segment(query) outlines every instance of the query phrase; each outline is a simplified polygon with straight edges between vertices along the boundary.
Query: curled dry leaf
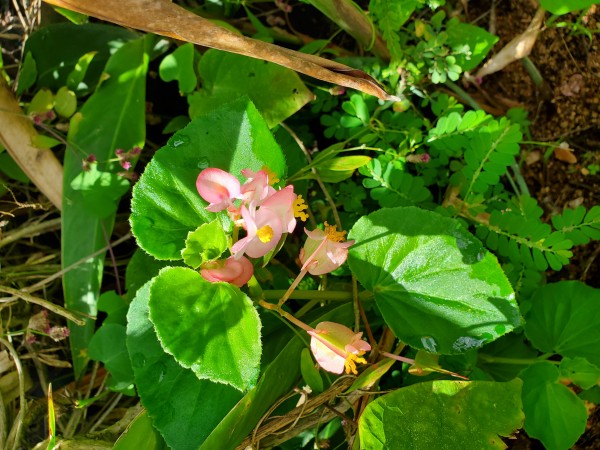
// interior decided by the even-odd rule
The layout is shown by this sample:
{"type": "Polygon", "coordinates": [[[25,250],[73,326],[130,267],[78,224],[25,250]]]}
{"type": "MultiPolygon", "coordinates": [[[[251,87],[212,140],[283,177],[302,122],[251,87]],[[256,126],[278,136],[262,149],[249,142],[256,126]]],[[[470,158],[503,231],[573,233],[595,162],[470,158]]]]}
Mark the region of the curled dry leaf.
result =
{"type": "Polygon", "coordinates": [[[358,90],[385,100],[396,100],[396,97],[390,95],[369,75],[345,65],[316,56],[305,54],[239,35],[232,31],[219,26],[167,0],[105,0],[101,1],[79,0],[45,0],[47,3],[81,13],[124,26],[208,47],[269,61],[307,75],[335,84],[358,90]]]}
{"type": "Polygon", "coordinates": [[[561,161],[565,162],[569,164],[573,164],[577,163],[577,159],[573,152],[572,148],[569,148],[568,143],[564,142],[559,145],[559,146],[555,148],[553,153],[555,158],[561,161]]]}
{"type": "Polygon", "coordinates": [[[0,142],[19,166],[43,194],[61,211],[62,207],[63,167],[51,150],[36,147],[34,143],[38,141],[38,135],[31,120],[22,111],[17,100],[3,79],[0,76],[0,142]]]}
{"type": "Polygon", "coordinates": [[[512,40],[494,56],[490,58],[476,74],[475,77],[478,79],[501,70],[512,62],[525,57],[529,55],[535,43],[543,22],[545,11],[543,8],[539,8],[530,24],[524,32],[516,37],[512,40]]]}

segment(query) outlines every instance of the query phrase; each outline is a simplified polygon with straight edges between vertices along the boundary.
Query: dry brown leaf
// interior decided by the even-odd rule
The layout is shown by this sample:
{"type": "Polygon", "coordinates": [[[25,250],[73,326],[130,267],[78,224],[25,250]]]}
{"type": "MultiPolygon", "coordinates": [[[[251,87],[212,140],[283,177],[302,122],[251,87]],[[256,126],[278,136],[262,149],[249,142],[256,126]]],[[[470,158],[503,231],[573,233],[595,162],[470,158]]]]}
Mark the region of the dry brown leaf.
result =
{"type": "Polygon", "coordinates": [[[62,205],[62,193],[63,171],[62,166],[51,150],[34,147],[33,143],[37,141],[38,135],[30,119],[25,116],[16,99],[4,81],[0,76],[0,142],[29,178],[48,199],[61,211],[62,205]]]}
{"type": "Polygon", "coordinates": [[[529,166],[536,163],[542,159],[542,155],[540,151],[536,150],[535,150],[531,152],[525,157],[525,162],[527,166],[529,166]]]}
{"type": "Polygon", "coordinates": [[[560,86],[560,91],[564,96],[571,97],[577,95],[581,90],[584,85],[584,79],[582,74],[575,74],[570,77],[568,81],[560,86]]]}
{"type": "Polygon", "coordinates": [[[521,34],[517,36],[512,40],[495,55],[489,59],[479,71],[474,75],[478,79],[501,70],[512,62],[525,57],[529,55],[535,43],[543,22],[545,14],[545,10],[540,7],[526,30],[521,34]]]}
{"type": "Polygon", "coordinates": [[[245,37],[217,25],[167,0],[44,0],[50,4],[85,14],[120,25],[208,47],[269,61],[307,75],[335,84],[358,90],[385,100],[397,100],[394,96],[389,95],[372,77],[365,73],[342,64],[312,55],[305,54],[264,42],[245,37]]]}
{"type": "Polygon", "coordinates": [[[577,164],[577,159],[573,152],[573,150],[568,147],[568,144],[562,143],[561,145],[555,148],[553,154],[555,158],[561,161],[565,162],[569,164],[577,164]]]}

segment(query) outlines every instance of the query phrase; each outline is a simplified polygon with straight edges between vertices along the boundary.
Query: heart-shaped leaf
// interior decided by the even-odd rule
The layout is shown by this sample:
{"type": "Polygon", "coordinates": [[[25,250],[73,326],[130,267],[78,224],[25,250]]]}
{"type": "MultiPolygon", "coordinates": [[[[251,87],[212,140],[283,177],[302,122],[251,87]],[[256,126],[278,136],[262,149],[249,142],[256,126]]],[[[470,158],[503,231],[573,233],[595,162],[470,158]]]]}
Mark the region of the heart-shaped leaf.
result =
{"type": "Polygon", "coordinates": [[[595,365],[600,367],[600,312],[600,289],[596,289],[576,281],[565,281],[546,285],[538,289],[531,299],[531,307],[526,316],[525,333],[535,347],[544,352],[555,352],[572,358],[580,356],[585,358],[595,365]]]}
{"type": "Polygon", "coordinates": [[[308,90],[298,75],[293,71],[277,65],[242,55],[211,49],[204,53],[200,61],[199,68],[202,81],[202,89],[189,97],[190,107],[190,114],[192,118],[213,110],[223,103],[231,101],[242,96],[247,96],[251,99],[263,116],[270,127],[274,126],[292,115],[313,98],[313,94],[308,90]]]}
{"type": "Polygon", "coordinates": [[[258,376],[261,352],[260,331],[261,323],[257,312],[249,298],[236,287],[227,283],[211,283],[203,279],[200,274],[188,268],[169,267],[162,270],[152,284],[150,294],[150,319],[154,323],[158,337],[164,349],[176,359],[183,367],[190,368],[199,378],[228,384],[242,391],[254,386],[258,376]]]}
{"type": "Polygon", "coordinates": [[[507,447],[498,436],[509,436],[522,425],[523,417],[521,402],[521,380],[516,379],[510,382],[504,383],[481,381],[450,381],[446,380],[421,383],[397,390],[379,398],[368,405],[359,421],[360,448],[372,450],[389,449],[419,450],[429,448],[439,448],[442,442],[444,448],[464,448],[467,442],[467,448],[488,449],[503,449],[507,447]]]}
{"type": "Polygon", "coordinates": [[[373,292],[377,304],[386,322],[401,340],[416,348],[421,348],[433,353],[452,354],[479,347],[505,334],[521,323],[512,288],[495,257],[483,248],[482,244],[457,221],[414,207],[399,207],[380,210],[360,219],[351,230],[349,238],[357,240],[348,253],[350,268],[364,287],[373,292]]]}
{"type": "Polygon", "coordinates": [[[127,347],[130,357],[138,393],[153,422],[171,448],[186,450],[196,450],[227,413],[243,397],[240,392],[228,385],[198,379],[192,371],[184,368],[170,355],[165,353],[158,340],[153,325],[148,316],[151,280],[140,288],[130,306],[127,318],[127,347]]]}
{"type": "Polygon", "coordinates": [[[524,428],[530,436],[541,440],[547,450],[567,450],[574,444],[585,429],[588,414],[583,401],[579,398],[568,388],[559,382],[559,369],[549,362],[545,361],[533,365],[522,372],[520,376],[523,380],[523,407],[525,414],[524,428]]]}

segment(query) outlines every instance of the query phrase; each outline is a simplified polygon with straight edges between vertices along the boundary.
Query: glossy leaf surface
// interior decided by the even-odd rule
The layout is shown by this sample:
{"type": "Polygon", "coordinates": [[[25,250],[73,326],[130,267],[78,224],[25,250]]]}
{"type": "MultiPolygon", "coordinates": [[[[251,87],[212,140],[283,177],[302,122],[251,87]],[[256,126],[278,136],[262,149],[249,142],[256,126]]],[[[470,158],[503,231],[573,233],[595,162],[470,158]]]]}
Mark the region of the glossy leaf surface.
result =
{"type": "Polygon", "coordinates": [[[158,150],[133,190],[131,223],[133,232],[140,247],[158,259],[182,259],[181,251],[184,247],[187,234],[202,225],[215,219],[216,215],[205,210],[207,204],[198,194],[195,183],[199,173],[205,168],[214,167],[227,171],[243,180],[240,170],[248,168],[256,172],[266,165],[281,178],[285,172],[285,159],[264,121],[252,103],[245,97],[217,108],[206,115],[197,117],[186,127],[171,137],[167,146],[158,150]]]}
{"type": "Polygon", "coordinates": [[[505,334],[521,323],[513,291],[496,258],[482,247],[480,242],[463,228],[459,222],[415,207],[399,207],[380,210],[360,219],[351,230],[348,238],[356,240],[349,253],[349,267],[364,287],[373,292],[378,306],[385,320],[398,338],[412,346],[434,353],[453,354],[479,347],[505,334]]]}

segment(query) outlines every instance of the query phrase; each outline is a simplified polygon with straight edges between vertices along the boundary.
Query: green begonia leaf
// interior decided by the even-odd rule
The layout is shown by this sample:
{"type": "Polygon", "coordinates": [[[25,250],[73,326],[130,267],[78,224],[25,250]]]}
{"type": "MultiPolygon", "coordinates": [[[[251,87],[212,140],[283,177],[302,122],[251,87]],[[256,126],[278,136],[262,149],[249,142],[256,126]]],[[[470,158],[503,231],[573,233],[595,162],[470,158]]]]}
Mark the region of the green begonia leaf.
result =
{"type": "Polygon", "coordinates": [[[584,389],[589,389],[596,385],[600,385],[600,368],[592,364],[584,358],[578,357],[572,359],[567,357],[561,361],[560,368],[560,372],[561,378],[572,382],[584,389]]]}
{"type": "Polygon", "coordinates": [[[193,118],[212,111],[224,102],[229,102],[241,96],[248,96],[254,103],[270,127],[274,126],[292,115],[314,97],[294,71],[262,60],[212,49],[205,52],[200,61],[199,68],[202,81],[202,90],[193,94],[189,97],[190,107],[190,116],[193,118]]]}
{"type": "Polygon", "coordinates": [[[242,391],[252,388],[255,384],[258,376],[261,352],[260,331],[261,324],[259,316],[250,299],[236,287],[227,283],[209,283],[197,272],[188,268],[170,267],[162,270],[152,284],[149,304],[150,308],[150,316],[162,345],[183,367],[190,368],[199,378],[228,384],[242,391]]]}
{"type": "Polygon", "coordinates": [[[241,170],[248,168],[255,171],[266,165],[281,178],[285,175],[285,160],[280,149],[254,105],[245,97],[218,108],[203,116],[196,117],[189,125],[172,136],[167,145],[157,151],[133,190],[131,223],[133,232],[140,247],[158,259],[180,259],[187,233],[194,230],[204,223],[214,220],[216,215],[205,210],[207,204],[198,194],[195,183],[199,173],[207,167],[215,167],[229,172],[243,181],[241,170]]]}
{"type": "Polygon", "coordinates": [[[398,338],[410,345],[433,353],[452,354],[479,347],[507,333],[520,324],[521,319],[512,288],[495,257],[483,248],[482,244],[457,221],[414,207],[398,207],[380,210],[360,219],[351,230],[349,238],[356,240],[349,253],[349,267],[364,287],[373,292],[377,304],[386,322],[398,338]]]}
{"type": "Polygon", "coordinates": [[[170,448],[185,450],[196,450],[227,413],[239,400],[242,396],[240,392],[228,385],[198,379],[192,371],[184,368],[170,355],[165,353],[158,340],[152,323],[148,317],[151,280],[139,289],[135,298],[131,304],[128,314],[127,339],[127,346],[131,360],[137,389],[142,402],[153,421],[154,426],[159,430],[170,448]]]}
{"type": "Polygon", "coordinates": [[[525,368],[530,364],[530,360],[537,356],[538,352],[525,342],[525,338],[523,334],[513,333],[506,335],[482,348],[479,352],[477,365],[488,374],[496,381],[508,381],[514,379],[525,368]],[[497,359],[509,358],[510,363],[500,363],[497,359]],[[524,362],[521,364],[517,363],[520,359],[524,362]]]}
{"type": "Polygon", "coordinates": [[[177,48],[174,52],[164,58],[161,62],[159,68],[159,74],[162,80],[167,82],[177,80],[179,89],[182,93],[186,94],[191,92],[195,89],[197,82],[197,78],[194,69],[194,58],[195,52],[194,45],[190,43],[186,43],[177,48]]]}
{"type": "Polygon", "coordinates": [[[600,367],[600,311],[600,289],[596,289],[577,281],[563,281],[546,285],[538,289],[531,298],[531,308],[526,315],[525,333],[535,347],[544,352],[555,352],[568,357],[574,358],[578,356],[583,357],[593,364],[600,367]]]}
{"type": "Polygon", "coordinates": [[[523,380],[523,407],[525,414],[524,428],[530,436],[539,439],[544,445],[547,450],[567,450],[573,445],[585,430],[588,414],[583,401],[579,398],[568,388],[559,382],[559,369],[549,362],[541,362],[531,366],[522,372],[520,376],[523,380]]]}
{"type": "Polygon", "coordinates": [[[521,402],[521,380],[517,379],[504,383],[481,381],[434,381],[421,383],[400,389],[378,398],[367,406],[359,421],[360,448],[372,450],[396,449],[411,450],[446,448],[453,449],[468,448],[484,450],[507,448],[499,436],[509,436],[522,425],[523,417],[521,402]]]}
{"type": "Polygon", "coordinates": [[[170,265],[178,265],[167,261],[156,260],[153,256],[149,255],[139,248],[130,259],[126,269],[125,284],[127,292],[127,298],[132,299],[135,295],[137,290],[147,282],[158,274],[160,270],[170,265]]]}
{"type": "Polygon", "coordinates": [[[219,258],[227,247],[227,239],[224,232],[222,224],[218,219],[202,225],[192,232],[189,232],[185,243],[185,247],[182,252],[183,259],[186,264],[196,269],[204,262],[211,261],[219,258]]]}

